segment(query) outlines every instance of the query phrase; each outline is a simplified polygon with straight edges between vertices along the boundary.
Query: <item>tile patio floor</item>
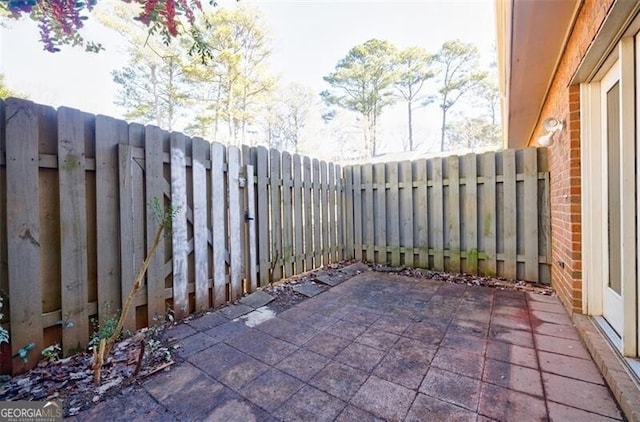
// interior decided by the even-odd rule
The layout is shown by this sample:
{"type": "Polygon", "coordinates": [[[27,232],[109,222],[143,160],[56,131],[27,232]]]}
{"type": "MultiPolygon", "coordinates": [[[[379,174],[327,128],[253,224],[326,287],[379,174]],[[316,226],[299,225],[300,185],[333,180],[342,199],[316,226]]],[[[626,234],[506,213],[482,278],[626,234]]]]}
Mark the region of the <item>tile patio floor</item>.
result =
{"type": "Polygon", "coordinates": [[[170,329],[180,346],[181,361],[171,369],[78,416],[76,420],[213,421],[431,421],[603,421],[623,419],[619,409],[561,305],[555,297],[422,280],[367,271],[252,328],[216,312],[170,329]]]}

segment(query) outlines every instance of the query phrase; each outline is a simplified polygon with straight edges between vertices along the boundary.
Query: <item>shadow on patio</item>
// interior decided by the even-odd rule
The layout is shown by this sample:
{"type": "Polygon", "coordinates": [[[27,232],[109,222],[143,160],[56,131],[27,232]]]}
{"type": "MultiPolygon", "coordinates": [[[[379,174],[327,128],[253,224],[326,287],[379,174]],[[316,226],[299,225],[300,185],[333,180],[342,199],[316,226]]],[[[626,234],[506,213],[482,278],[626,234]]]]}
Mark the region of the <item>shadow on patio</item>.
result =
{"type": "MultiPolygon", "coordinates": [[[[181,361],[175,367],[78,416],[78,420],[94,420],[333,421],[405,420],[410,421],[516,421],[621,420],[621,412],[561,305],[555,297],[416,279],[384,273],[366,271],[251,328],[224,309],[170,329],[169,333],[180,347],[181,361]]],[[[367,268],[355,263],[351,270],[367,268]]]]}

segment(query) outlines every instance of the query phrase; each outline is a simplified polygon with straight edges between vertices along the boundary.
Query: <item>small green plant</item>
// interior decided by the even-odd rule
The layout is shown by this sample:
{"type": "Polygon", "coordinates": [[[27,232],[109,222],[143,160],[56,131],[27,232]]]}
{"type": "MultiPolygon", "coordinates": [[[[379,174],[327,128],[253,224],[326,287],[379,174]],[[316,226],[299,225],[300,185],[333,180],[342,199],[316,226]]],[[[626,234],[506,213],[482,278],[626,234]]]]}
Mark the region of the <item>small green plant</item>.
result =
{"type": "Polygon", "coordinates": [[[28,361],[28,353],[34,349],[36,345],[33,342],[26,345],[19,349],[18,350],[12,357],[15,358],[19,358],[23,361],[22,362],[26,364],[28,361]]]}
{"type": "Polygon", "coordinates": [[[62,351],[60,345],[56,343],[47,347],[41,351],[41,354],[46,360],[51,361],[55,361],[59,360],[61,352],[62,351]]]}
{"type": "Polygon", "coordinates": [[[154,198],[149,204],[155,219],[159,224],[146,257],[141,266],[135,278],[133,285],[122,306],[122,310],[116,320],[115,327],[104,330],[103,336],[98,335],[97,345],[92,348],[93,352],[93,357],[91,366],[94,376],[94,384],[99,385],[101,377],[101,369],[113,346],[122,333],[124,322],[131,307],[135,296],[141,287],[144,276],[157,249],[162,239],[164,231],[167,236],[170,230],[172,221],[179,210],[179,207],[171,207],[165,212],[164,207],[158,198],[154,198]]]}
{"type": "MultiPolygon", "coordinates": [[[[3,343],[8,343],[9,341],[9,333],[1,324],[0,327],[0,344],[3,343]]],[[[4,300],[2,295],[0,295],[0,321],[4,318],[4,314],[2,312],[3,304],[3,300],[4,300]]]]}

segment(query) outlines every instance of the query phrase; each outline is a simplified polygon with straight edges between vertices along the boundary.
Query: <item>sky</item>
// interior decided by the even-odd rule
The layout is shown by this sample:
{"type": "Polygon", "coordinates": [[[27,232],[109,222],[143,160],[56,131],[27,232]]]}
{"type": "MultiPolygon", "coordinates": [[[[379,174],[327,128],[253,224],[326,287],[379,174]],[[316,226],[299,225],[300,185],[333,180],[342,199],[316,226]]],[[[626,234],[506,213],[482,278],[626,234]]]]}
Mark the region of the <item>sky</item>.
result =
{"type": "MultiPolygon", "coordinates": [[[[398,47],[419,46],[435,53],[445,40],[458,39],[474,43],[479,49],[486,64],[496,59],[493,50],[495,42],[494,7],[493,0],[425,0],[421,1],[291,0],[241,0],[260,9],[272,40],[273,53],[271,63],[272,69],[283,82],[298,82],[318,92],[327,88],[322,78],[333,70],[338,61],[354,46],[373,38],[388,40],[398,47]]],[[[115,106],[113,102],[117,88],[110,73],[126,64],[125,44],[116,32],[103,27],[94,19],[90,19],[83,33],[86,38],[102,43],[106,49],[98,54],[86,53],[78,48],[64,47],[62,52],[53,54],[42,50],[36,25],[28,20],[7,23],[4,28],[0,26],[0,73],[4,74],[7,85],[14,90],[25,94],[33,101],[58,107],[64,105],[93,113],[121,117],[123,111],[115,106]]],[[[234,1],[221,0],[218,7],[234,7],[234,1]]],[[[424,119],[434,118],[435,113],[429,113],[424,119]]],[[[387,120],[394,119],[393,110],[387,120]]]]}

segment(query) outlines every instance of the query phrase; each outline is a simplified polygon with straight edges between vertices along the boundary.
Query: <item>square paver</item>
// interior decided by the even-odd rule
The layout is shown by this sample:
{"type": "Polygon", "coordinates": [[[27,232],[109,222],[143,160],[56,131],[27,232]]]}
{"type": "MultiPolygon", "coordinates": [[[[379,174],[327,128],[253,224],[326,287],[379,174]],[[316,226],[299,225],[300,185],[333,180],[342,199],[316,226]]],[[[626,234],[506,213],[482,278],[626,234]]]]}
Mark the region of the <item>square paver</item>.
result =
{"type": "Polygon", "coordinates": [[[351,343],[337,355],[336,354],[335,360],[353,367],[369,372],[378,364],[384,355],[384,352],[358,343],[351,343]]]}
{"type": "Polygon", "coordinates": [[[388,381],[398,384],[411,389],[417,389],[420,385],[429,368],[429,359],[413,359],[400,353],[388,353],[375,369],[373,373],[377,376],[388,381]]]}
{"type": "Polygon", "coordinates": [[[303,284],[299,284],[293,287],[293,290],[301,294],[310,298],[316,296],[326,290],[315,283],[305,283],[303,284]]]}
{"type": "Polygon", "coordinates": [[[537,310],[533,310],[531,313],[533,318],[537,323],[542,322],[547,322],[556,324],[560,325],[573,326],[572,322],[568,315],[564,312],[562,313],[548,312],[537,310]]]}
{"type": "Polygon", "coordinates": [[[361,335],[367,328],[366,326],[358,324],[343,320],[339,320],[324,330],[327,333],[349,340],[353,340],[357,337],[361,335]]]}
{"type": "Polygon", "coordinates": [[[604,385],[604,380],[599,370],[593,361],[569,356],[560,355],[548,352],[540,351],[538,353],[541,369],[546,372],[577,379],[593,383],[604,385]]]}
{"type": "Polygon", "coordinates": [[[257,359],[270,365],[274,365],[295,351],[298,347],[292,344],[279,339],[257,330],[250,330],[240,335],[227,340],[226,343],[243,352],[257,359]]]}
{"type": "Polygon", "coordinates": [[[229,390],[221,384],[212,379],[203,372],[189,364],[185,363],[160,374],[144,383],[144,387],[154,399],[163,405],[179,418],[201,418],[209,413],[229,390]]]}
{"type": "Polygon", "coordinates": [[[536,369],[538,368],[538,361],[535,349],[520,346],[499,341],[491,340],[488,345],[487,352],[487,356],[494,359],[536,369]]]}
{"type": "Polygon", "coordinates": [[[385,314],[372,324],[371,328],[388,332],[396,334],[402,334],[405,330],[411,323],[411,319],[407,317],[389,314],[385,314]]]}
{"type": "Polygon", "coordinates": [[[271,422],[276,422],[278,421],[262,409],[247,400],[236,394],[225,401],[217,405],[205,419],[208,422],[250,421],[271,422]]]}
{"type": "Polygon", "coordinates": [[[264,409],[270,412],[276,409],[304,385],[301,381],[276,369],[272,368],[262,374],[239,390],[240,394],[252,402],[264,409]]]}
{"type": "Polygon", "coordinates": [[[473,411],[477,408],[480,392],[480,381],[475,379],[464,376],[432,367],[428,372],[420,388],[420,392],[428,395],[466,408],[473,411]]]}
{"type": "Polygon", "coordinates": [[[399,338],[399,336],[395,334],[383,331],[370,328],[359,336],[356,340],[356,342],[372,347],[379,350],[386,351],[390,349],[396,342],[399,338]]]}
{"type": "Polygon", "coordinates": [[[332,287],[336,286],[346,280],[348,276],[346,276],[343,274],[330,275],[328,274],[324,274],[322,275],[318,275],[314,278],[321,283],[332,287]]]}
{"type": "Polygon", "coordinates": [[[474,354],[484,356],[487,345],[487,340],[479,337],[464,334],[452,333],[447,333],[442,341],[441,346],[452,348],[474,354]]]}
{"type": "Polygon", "coordinates": [[[229,319],[233,320],[254,310],[254,309],[250,307],[243,304],[234,304],[223,308],[219,310],[220,314],[229,319]]]}
{"type": "Polygon", "coordinates": [[[531,324],[528,319],[528,317],[525,319],[521,317],[516,317],[508,315],[503,315],[494,313],[491,319],[491,327],[499,326],[514,329],[527,331],[531,331],[531,324]]]}
{"type": "Polygon", "coordinates": [[[228,320],[220,314],[216,312],[212,313],[209,313],[200,317],[187,322],[187,324],[196,329],[200,331],[205,331],[212,328],[223,324],[227,322],[228,320]]]}
{"type": "Polygon", "coordinates": [[[417,340],[402,337],[396,342],[389,351],[390,354],[395,354],[403,357],[407,359],[424,363],[429,364],[432,360],[436,352],[436,348],[433,346],[425,344],[417,340]]]}
{"type": "Polygon", "coordinates": [[[310,350],[330,358],[334,357],[351,343],[348,340],[326,333],[321,332],[302,346],[306,349],[310,350]]]}
{"type": "Polygon", "coordinates": [[[178,353],[182,358],[186,358],[216,343],[216,340],[207,335],[203,333],[197,332],[196,334],[186,337],[179,341],[174,344],[174,347],[176,347],[178,353]]]}
{"type": "Polygon", "coordinates": [[[445,334],[447,326],[442,327],[442,326],[435,325],[425,321],[426,322],[414,322],[409,325],[402,334],[404,336],[419,340],[424,343],[435,345],[439,345],[445,334]]]}
{"type": "Polygon", "coordinates": [[[489,323],[487,322],[482,322],[473,320],[461,319],[454,319],[448,329],[448,333],[452,333],[465,334],[472,335],[480,337],[488,337],[489,323]]]}
{"type": "Polygon", "coordinates": [[[431,363],[432,366],[452,372],[467,376],[471,378],[480,379],[482,378],[484,359],[479,359],[477,355],[456,349],[441,347],[438,350],[434,358],[431,363]]]}
{"type": "Polygon", "coordinates": [[[358,369],[336,362],[332,362],[324,368],[309,381],[309,384],[334,396],[343,400],[348,401],[358,390],[367,378],[367,373],[358,369]]]}
{"type": "Polygon", "coordinates": [[[319,333],[319,331],[302,324],[278,317],[275,317],[258,325],[255,328],[282,340],[289,342],[298,346],[302,345],[319,333]]]}
{"type": "Polygon", "coordinates": [[[287,357],[277,364],[277,368],[305,382],[309,380],[331,361],[329,359],[316,353],[304,349],[300,349],[287,357]]]}
{"type": "Polygon", "coordinates": [[[531,332],[504,327],[497,325],[495,326],[491,325],[489,332],[489,338],[521,346],[530,348],[534,348],[533,337],[531,332]]]}
{"type": "Polygon", "coordinates": [[[576,340],[580,339],[579,335],[576,329],[572,326],[560,325],[552,323],[540,323],[533,326],[534,332],[541,334],[568,339],[576,340]]]}
{"type": "Polygon", "coordinates": [[[282,421],[330,422],[335,420],[336,418],[346,406],[345,402],[313,387],[306,385],[296,393],[273,413],[282,421]]]}
{"type": "Polygon", "coordinates": [[[124,421],[146,421],[151,420],[155,422],[177,422],[178,420],[171,412],[161,405],[143,389],[135,389],[126,394],[126,399],[122,394],[97,403],[95,406],[81,413],[77,416],[64,420],[77,421],[97,421],[101,420],[124,421]]]}
{"type": "Polygon", "coordinates": [[[263,363],[223,343],[218,343],[201,352],[195,354],[190,357],[189,361],[202,370],[224,384],[235,390],[240,388],[268,369],[270,368],[263,363]]]}
{"type": "Polygon", "coordinates": [[[416,394],[414,391],[382,379],[372,375],[361,387],[351,401],[356,406],[386,420],[394,421],[403,419],[407,413],[416,394]]]}
{"type": "Polygon", "coordinates": [[[355,323],[369,326],[378,320],[381,316],[381,314],[368,309],[364,309],[360,308],[348,314],[345,317],[341,318],[355,323]]]}
{"type": "Polygon", "coordinates": [[[495,360],[487,359],[485,363],[485,367],[483,377],[483,381],[514,390],[530,394],[536,396],[543,397],[543,390],[539,371],[529,368],[495,360]]]}
{"type": "Polygon", "coordinates": [[[544,401],[529,395],[494,385],[482,383],[480,401],[478,409],[479,414],[501,421],[547,421],[547,413],[544,401]]]}
{"type": "Polygon", "coordinates": [[[194,334],[197,332],[194,328],[189,325],[185,323],[181,323],[171,327],[166,330],[166,335],[169,341],[173,342],[194,334]]]}
{"type": "Polygon", "coordinates": [[[535,334],[536,344],[538,350],[556,353],[558,354],[590,360],[591,358],[583,343],[577,340],[565,339],[549,336],[539,334],[535,334]]]}
{"type": "Polygon", "coordinates": [[[542,376],[547,396],[549,400],[570,406],[582,409],[586,411],[614,418],[621,418],[620,413],[607,387],[600,385],[547,373],[543,373],[542,376]]]}
{"type": "Polygon", "coordinates": [[[262,307],[266,305],[275,299],[273,296],[263,291],[256,291],[240,299],[240,303],[255,309],[262,307]]]}
{"type": "Polygon", "coordinates": [[[351,405],[348,405],[342,412],[339,416],[335,421],[338,422],[387,422],[382,419],[377,417],[370,413],[351,405]]]}
{"type": "Polygon", "coordinates": [[[549,419],[552,421],[569,421],[592,422],[611,422],[623,419],[610,418],[597,414],[578,409],[549,401],[548,403],[549,415],[549,419]]]}
{"type": "Polygon", "coordinates": [[[223,324],[210,329],[205,332],[208,336],[212,338],[216,343],[225,341],[231,338],[244,333],[249,329],[246,325],[241,322],[228,321],[223,324]]]}
{"type": "Polygon", "coordinates": [[[455,422],[466,422],[475,420],[476,413],[458,406],[437,399],[423,394],[418,394],[411,407],[405,421],[406,422],[440,421],[455,422]]]}

